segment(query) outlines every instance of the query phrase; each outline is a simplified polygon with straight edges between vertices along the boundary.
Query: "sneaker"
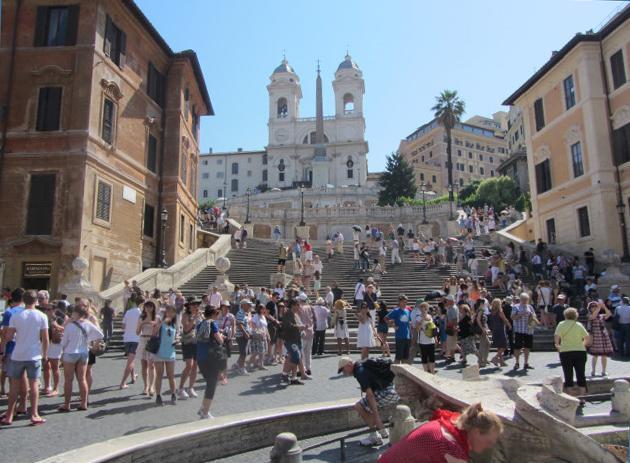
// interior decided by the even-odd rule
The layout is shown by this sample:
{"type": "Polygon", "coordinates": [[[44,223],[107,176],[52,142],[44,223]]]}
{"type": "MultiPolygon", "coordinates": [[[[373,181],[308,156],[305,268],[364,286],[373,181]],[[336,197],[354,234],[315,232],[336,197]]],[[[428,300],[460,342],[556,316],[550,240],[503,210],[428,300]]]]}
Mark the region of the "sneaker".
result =
{"type": "Polygon", "coordinates": [[[291,379],[290,384],[293,385],[302,385],[306,384],[302,381],[296,378],[297,379],[291,379]]]}
{"type": "Polygon", "coordinates": [[[370,447],[375,446],[379,446],[383,445],[383,441],[379,433],[377,432],[372,432],[369,436],[359,441],[360,445],[363,446],[370,447]]]}
{"type": "Polygon", "coordinates": [[[211,413],[207,412],[209,413],[205,414],[203,412],[199,414],[201,420],[202,419],[213,419],[214,417],[211,413]]]}
{"type": "Polygon", "coordinates": [[[162,398],[160,394],[159,393],[156,397],[156,405],[158,406],[162,406],[163,404],[162,398]]]}
{"type": "Polygon", "coordinates": [[[198,396],[198,395],[193,387],[189,387],[191,388],[188,388],[188,395],[193,398],[197,398],[198,396]]]}
{"type": "Polygon", "coordinates": [[[247,370],[246,368],[243,368],[239,369],[239,374],[245,376],[249,376],[250,374],[247,370]]]}
{"type": "Polygon", "coordinates": [[[389,438],[389,433],[387,429],[388,428],[384,428],[380,430],[379,429],[379,433],[383,439],[389,438]]]}
{"type": "Polygon", "coordinates": [[[174,394],[171,394],[171,402],[174,406],[176,404],[177,398],[176,394],[172,393],[174,394]]]}
{"type": "Polygon", "coordinates": [[[179,389],[178,398],[181,400],[185,400],[189,398],[190,397],[188,393],[187,393],[185,389],[181,389],[180,391],[179,389]]]}

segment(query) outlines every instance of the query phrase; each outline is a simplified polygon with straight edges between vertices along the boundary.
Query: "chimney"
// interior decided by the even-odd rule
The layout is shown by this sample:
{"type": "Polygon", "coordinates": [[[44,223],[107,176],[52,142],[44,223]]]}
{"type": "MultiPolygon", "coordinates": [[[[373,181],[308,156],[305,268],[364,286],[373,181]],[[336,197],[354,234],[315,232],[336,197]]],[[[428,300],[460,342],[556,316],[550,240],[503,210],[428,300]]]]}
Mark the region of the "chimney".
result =
{"type": "Polygon", "coordinates": [[[211,146],[208,151],[209,154],[212,154],[213,152],[213,150],[211,146]]]}
{"type": "Polygon", "coordinates": [[[238,149],[237,147],[237,152],[242,152],[243,150],[240,146],[238,149]]]}

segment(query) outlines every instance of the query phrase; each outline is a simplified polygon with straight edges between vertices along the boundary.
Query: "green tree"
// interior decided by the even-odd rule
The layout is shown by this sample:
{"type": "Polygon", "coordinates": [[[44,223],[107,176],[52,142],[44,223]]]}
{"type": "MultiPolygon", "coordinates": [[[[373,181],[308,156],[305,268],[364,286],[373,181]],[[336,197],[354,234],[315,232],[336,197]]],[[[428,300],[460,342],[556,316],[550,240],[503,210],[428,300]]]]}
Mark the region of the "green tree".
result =
{"type": "Polygon", "coordinates": [[[484,180],[480,182],[475,192],[464,201],[464,204],[479,207],[485,204],[493,207],[497,213],[509,206],[519,207],[521,199],[521,193],[517,184],[512,178],[505,176],[500,176],[484,180]]]}
{"type": "MultiPolygon", "coordinates": [[[[453,185],[452,158],[451,150],[452,142],[452,138],[451,131],[460,120],[465,111],[465,102],[458,97],[457,91],[445,90],[436,98],[436,103],[432,110],[440,124],[445,128],[447,139],[447,163],[448,185],[453,185]]],[[[449,191],[449,200],[453,202],[453,192],[449,191]]]]}
{"type": "Polygon", "coordinates": [[[387,156],[386,170],[382,175],[379,181],[379,185],[381,189],[379,193],[379,205],[393,205],[399,202],[400,198],[407,197],[413,198],[416,194],[417,188],[415,184],[415,178],[412,167],[406,161],[398,151],[387,156]]]}
{"type": "Polygon", "coordinates": [[[469,197],[473,196],[476,193],[480,183],[481,183],[481,180],[474,180],[463,187],[459,191],[459,197],[462,202],[467,201],[469,197]]]}

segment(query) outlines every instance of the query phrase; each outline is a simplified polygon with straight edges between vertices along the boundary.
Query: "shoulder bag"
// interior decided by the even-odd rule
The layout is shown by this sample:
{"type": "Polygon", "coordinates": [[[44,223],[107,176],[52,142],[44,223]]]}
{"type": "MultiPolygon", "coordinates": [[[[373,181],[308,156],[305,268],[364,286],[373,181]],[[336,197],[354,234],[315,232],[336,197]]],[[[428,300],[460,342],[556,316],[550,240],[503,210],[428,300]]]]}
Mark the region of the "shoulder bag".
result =
{"type": "Polygon", "coordinates": [[[156,354],[159,350],[161,342],[161,337],[162,328],[161,324],[157,335],[152,335],[147,342],[145,346],[145,351],[150,352],[148,353],[156,354]]]}

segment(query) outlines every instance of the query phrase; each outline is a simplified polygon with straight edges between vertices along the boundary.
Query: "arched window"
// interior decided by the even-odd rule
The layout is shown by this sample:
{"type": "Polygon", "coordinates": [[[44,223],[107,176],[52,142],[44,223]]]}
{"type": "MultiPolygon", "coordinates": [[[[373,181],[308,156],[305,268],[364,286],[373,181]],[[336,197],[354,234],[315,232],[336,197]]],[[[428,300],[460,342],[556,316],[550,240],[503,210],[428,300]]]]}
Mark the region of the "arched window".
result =
{"type": "Polygon", "coordinates": [[[288,115],[288,108],[287,99],[283,97],[277,100],[277,118],[286,118],[288,115]]]}
{"type": "Polygon", "coordinates": [[[344,114],[350,114],[354,113],[354,98],[352,94],[348,93],[344,95],[343,100],[344,110],[344,114]]]}
{"type": "MultiPolygon", "coordinates": [[[[314,131],[309,134],[306,135],[303,140],[303,144],[315,144],[316,142],[316,132],[314,131]]],[[[324,143],[329,143],[329,141],[328,137],[324,134],[324,143]]]]}

